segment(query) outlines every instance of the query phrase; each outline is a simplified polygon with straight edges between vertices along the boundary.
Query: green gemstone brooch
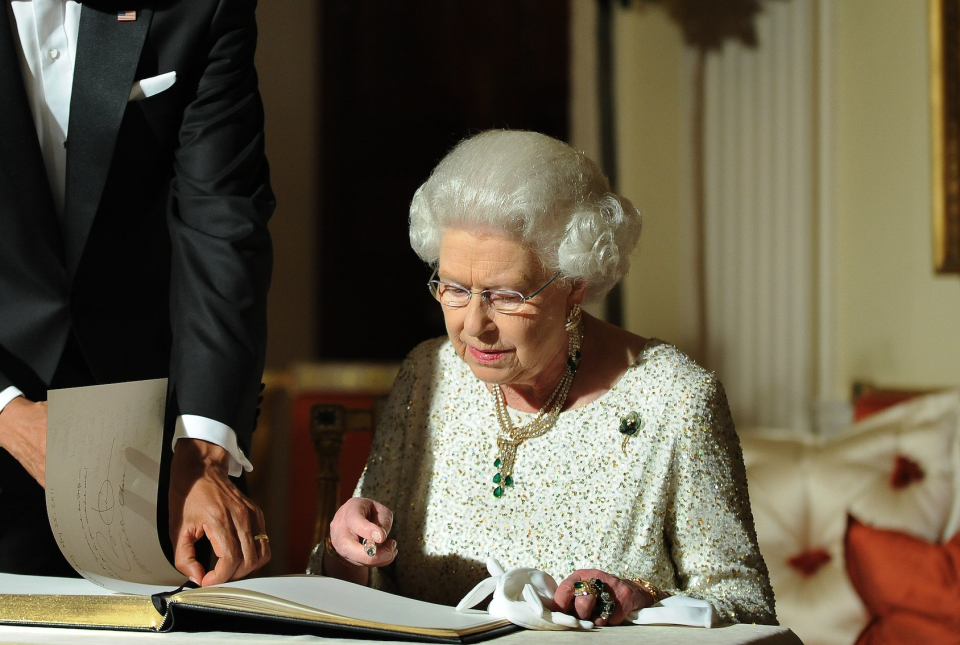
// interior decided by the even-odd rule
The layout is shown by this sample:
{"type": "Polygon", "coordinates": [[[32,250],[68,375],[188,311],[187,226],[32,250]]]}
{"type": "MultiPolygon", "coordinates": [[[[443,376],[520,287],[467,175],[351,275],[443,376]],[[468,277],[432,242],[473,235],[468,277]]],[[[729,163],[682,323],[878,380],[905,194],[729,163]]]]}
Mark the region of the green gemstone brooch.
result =
{"type": "Polygon", "coordinates": [[[621,418],[619,432],[623,435],[622,450],[626,455],[626,447],[630,439],[636,435],[643,427],[644,423],[636,411],[633,411],[621,418]]]}

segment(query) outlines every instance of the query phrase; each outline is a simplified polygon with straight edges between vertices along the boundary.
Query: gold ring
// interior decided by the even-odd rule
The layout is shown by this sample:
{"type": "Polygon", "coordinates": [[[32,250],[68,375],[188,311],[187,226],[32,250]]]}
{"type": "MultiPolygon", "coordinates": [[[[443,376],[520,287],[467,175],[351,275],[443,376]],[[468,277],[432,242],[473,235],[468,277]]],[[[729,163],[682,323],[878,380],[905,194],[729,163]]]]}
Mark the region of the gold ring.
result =
{"type": "Polygon", "coordinates": [[[574,596],[585,596],[590,595],[598,598],[603,587],[603,583],[597,579],[586,579],[574,583],[574,596]]]}
{"type": "Polygon", "coordinates": [[[256,540],[262,540],[266,542],[269,542],[269,537],[265,534],[257,534],[259,535],[255,535],[253,539],[256,540]]]}

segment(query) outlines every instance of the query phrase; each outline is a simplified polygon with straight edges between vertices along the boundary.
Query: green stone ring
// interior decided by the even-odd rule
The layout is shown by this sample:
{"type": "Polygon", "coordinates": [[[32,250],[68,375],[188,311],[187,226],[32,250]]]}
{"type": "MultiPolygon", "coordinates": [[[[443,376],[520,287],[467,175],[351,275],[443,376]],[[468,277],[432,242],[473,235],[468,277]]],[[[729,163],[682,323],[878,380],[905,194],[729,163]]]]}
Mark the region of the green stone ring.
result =
{"type": "Polygon", "coordinates": [[[574,583],[574,596],[584,596],[591,595],[598,599],[604,587],[603,583],[598,579],[588,579],[580,581],[574,583]]]}

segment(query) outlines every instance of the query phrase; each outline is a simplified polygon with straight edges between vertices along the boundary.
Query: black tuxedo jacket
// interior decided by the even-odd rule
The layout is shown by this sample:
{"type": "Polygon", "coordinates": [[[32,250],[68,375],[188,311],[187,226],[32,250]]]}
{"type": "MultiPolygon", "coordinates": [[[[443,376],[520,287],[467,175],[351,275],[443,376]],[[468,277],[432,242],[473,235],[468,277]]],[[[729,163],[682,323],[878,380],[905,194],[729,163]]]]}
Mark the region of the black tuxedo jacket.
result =
{"type": "Polygon", "coordinates": [[[263,117],[253,60],[256,41],[255,0],[130,0],[125,4],[88,0],[82,6],[68,131],[65,212],[57,218],[23,82],[6,6],[0,7],[0,391],[11,384],[36,397],[51,383],[71,329],[97,382],[107,383],[169,376],[180,414],[203,415],[231,426],[245,449],[249,447],[265,353],[267,292],[271,276],[272,248],[266,225],[274,206],[263,147],[263,117]],[[127,102],[134,81],[176,71],[176,82],[170,89],[137,102],[127,102]],[[137,10],[136,21],[119,22],[118,10],[137,10]]]}

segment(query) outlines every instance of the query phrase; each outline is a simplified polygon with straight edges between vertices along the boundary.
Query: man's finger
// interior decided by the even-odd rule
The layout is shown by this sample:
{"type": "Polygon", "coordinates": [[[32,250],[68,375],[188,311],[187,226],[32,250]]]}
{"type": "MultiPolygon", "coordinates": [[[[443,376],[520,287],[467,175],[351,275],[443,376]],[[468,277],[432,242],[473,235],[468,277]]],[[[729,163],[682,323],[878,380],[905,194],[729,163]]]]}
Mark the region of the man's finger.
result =
{"type": "Polygon", "coordinates": [[[241,561],[234,573],[232,579],[240,579],[256,569],[260,558],[259,554],[258,541],[254,539],[254,535],[261,533],[260,525],[251,525],[249,515],[245,514],[243,517],[235,518],[235,531],[238,538],[241,550],[241,561]]]}
{"type": "MultiPolygon", "coordinates": [[[[271,552],[269,544],[269,537],[263,539],[255,540],[255,545],[258,555],[257,568],[264,566],[271,558],[271,552]]],[[[258,535],[266,536],[265,519],[262,510],[256,506],[252,506],[252,510],[255,518],[255,531],[254,538],[258,535]]]]}
{"type": "Polygon", "coordinates": [[[191,535],[187,533],[180,533],[175,546],[175,567],[192,581],[197,584],[200,584],[206,574],[204,568],[196,558],[196,554],[194,542],[191,535]]]}
{"type": "Polygon", "coordinates": [[[223,448],[201,440],[183,439],[177,444],[171,469],[170,506],[171,527],[179,526],[181,521],[198,528],[194,540],[206,534],[218,559],[214,568],[203,575],[200,584],[204,586],[226,582],[245,576],[269,561],[269,549],[258,544],[253,536],[264,533],[262,514],[255,504],[243,495],[229,479],[226,461],[229,456],[223,448]]]}
{"type": "Polygon", "coordinates": [[[242,554],[242,549],[235,536],[225,531],[222,523],[214,527],[210,527],[207,531],[207,536],[218,559],[214,569],[207,573],[201,582],[201,586],[206,586],[223,583],[230,581],[241,564],[242,554]]]}
{"type": "Polygon", "coordinates": [[[260,554],[259,566],[261,567],[271,560],[272,554],[268,540],[257,540],[259,550],[260,554]]]}

